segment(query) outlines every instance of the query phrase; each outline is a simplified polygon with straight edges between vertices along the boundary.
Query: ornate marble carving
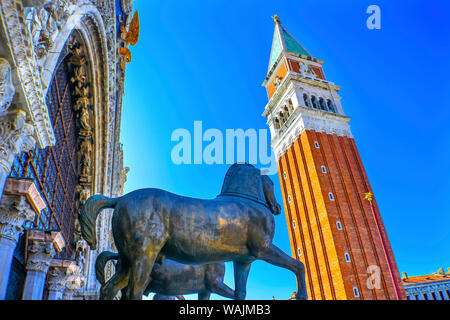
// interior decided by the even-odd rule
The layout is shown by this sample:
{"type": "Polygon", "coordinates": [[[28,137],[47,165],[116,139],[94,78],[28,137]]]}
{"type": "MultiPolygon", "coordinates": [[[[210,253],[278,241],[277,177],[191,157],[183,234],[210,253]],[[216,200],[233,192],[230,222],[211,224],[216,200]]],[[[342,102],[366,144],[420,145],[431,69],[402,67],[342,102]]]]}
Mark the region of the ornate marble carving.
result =
{"type": "Polygon", "coordinates": [[[54,248],[53,243],[49,242],[36,241],[32,241],[29,245],[28,252],[28,259],[26,265],[26,269],[30,271],[36,271],[40,272],[47,273],[51,263],[51,260],[54,256],[56,252],[54,248]]]}
{"type": "Polygon", "coordinates": [[[21,152],[26,152],[34,148],[35,144],[34,133],[34,129],[32,125],[25,122],[26,114],[23,110],[13,110],[9,109],[5,115],[0,118],[0,169],[8,173],[9,173],[15,157],[21,152]]]}
{"type": "MultiPolygon", "coordinates": [[[[124,74],[125,70],[116,67],[122,61],[117,49],[125,40],[118,38],[115,7],[120,4],[128,26],[132,16],[131,0],[6,0],[1,0],[0,15],[7,40],[21,86],[15,88],[24,104],[22,108],[26,109],[35,129],[36,141],[40,148],[55,144],[55,139],[45,100],[48,87],[61,52],[68,38],[75,28],[82,36],[87,48],[82,48],[74,55],[73,65],[83,65],[87,62],[90,68],[85,74],[91,82],[89,88],[79,86],[76,116],[79,133],[79,151],[83,150],[79,158],[79,180],[77,201],[83,202],[93,193],[112,194],[120,191],[122,167],[116,167],[116,153],[118,149],[124,74]],[[86,145],[89,140],[91,145],[86,145]]],[[[83,271],[89,278],[89,283],[82,292],[97,292],[95,276],[90,274],[90,259],[95,260],[96,253],[80,250],[80,262],[84,260],[83,271]]],[[[99,239],[106,250],[113,245],[109,232],[109,217],[106,215],[99,223],[99,239]]],[[[84,74],[73,75],[81,84],[84,74]]]]}
{"type": "Polygon", "coordinates": [[[30,41],[37,58],[37,63],[41,68],[43,64],[43,61],[49,52],[53,47],[56,37],[63,25],[67,20],[70,15],[70,13],[73,9],[72,5],[76,1],[66,0],[49,0],[45,1],[23,1],[24,12],[23,13],[27,22],[28,29],[30,33],[30,41]]]}
{"type": "Polygon", "coordinates": [[[41,147],[45,147],[54,144],[55,140],[51,124],[45,102],[44,89],[40,77],[40,69],[34,51],[29,29],[24,21],[25,21],[24,9],[20,9],[15,0],[3,0],[0,9],[0,14],[4,24],[6,38],[16,65],[18,76],[21,83],[20,90],[32,118],[35,123],[39,143],[41,147]]]}
{"type": "Polygon", "coordinates": [[[28,202],[25,196],[9,195],[3,195],[0,204],[0,237],[6,238],[16,242],[18,241],[19,237],[24,231],[23,225],[27,222],[33,221],[35,216],[35,212],[31,206],[28,202]]]}
{"type": "Polygon", "coordinates": [[[65,288],[68,275],[68,271],[67,268],[64,268],[50,267],[47,278],[47,287],[49,291],[52,291],[63,292],[65,288]]]}
{"type": "Polygon", "coordinates": [[[130,168],[128,167],[124,167],[121,173],[120,178],[120,193],[123,194],[124,192],[124,186],[127,180],[127,175],[130,170],[130,168]]]}
{"type": "Polygon", "coordinates": [[[65,244],[60,232],[39,230],[28,230],[28,242],[26,268],[29,271],[35,271],[45,273],[47,273],[52,261],[52,259],[57,252],[61,251],[65,244]]]}
{"type": "Polygon", "coordinates": [[[86,283],[86,279],[82,273],[82,269],[78,266],[75,266],[72,273],[68,276],[66,284],[66,288],[69,290],[78,290],[82,288],[85,284],[86,283]]]}
{"type": "Polygon", "coordinates": [[[9,63],[6,59],[0,58],[0,116],[6,112],[13,100],[15,92],[15,89],[12,80],[12,72],[11,67],[9,63]]]}

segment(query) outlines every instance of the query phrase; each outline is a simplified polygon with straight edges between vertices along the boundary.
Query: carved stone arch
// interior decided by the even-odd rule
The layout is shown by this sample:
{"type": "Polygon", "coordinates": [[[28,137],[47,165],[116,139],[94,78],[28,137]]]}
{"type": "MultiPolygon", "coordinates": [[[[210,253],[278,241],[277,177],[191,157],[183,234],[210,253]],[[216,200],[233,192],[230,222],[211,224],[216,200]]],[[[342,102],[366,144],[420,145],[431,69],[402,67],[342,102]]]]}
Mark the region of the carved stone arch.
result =
{"type": "Polygon", "coordinates": [[[92,188],[91,193],[109,194],[110,191],[108,187],[109,164],[111,156],[109,148],[113,146],[110,141],[112,134],[111,108],[116,107],[111,105],[115,100],[115,96],[112,101],[110,98],[109,64],[107,47],[104,36],[99,30],[99,26],[91,16],[87,16],[81,21],[79,27],[75,30],[80,33],[83,38],[85,46],[85,54],[88,58],[90,65],[92,80],[90,86],[92,98],[93,114],[93,138],[94,143],[93,147],[94,157],[92,177],[92,188]]]}
{"type": "Polygon", "coordinates": [[[110,193],[105,188],[108,184],[108,177],[112,175],[108,170],[108,163],[112,161],[107,147],[111,144],[110,122],[111,110],[116,107],[111,105],[115,100],[115,96],[111,98],[110,82],[110,73],[109,67],[112,62],[108,50],[107,36],[103,19],[97,7],[87,2],[77,7],[64,24],[58,34],[52,50],[46,59],[42,74],[42,81],[47,91],[61,51],[75,31],[81,35],[82,42],[85,47],[85,54],[90,64],[92,79],[92,83],[90,84],[94,110],[94,136],[95,146],[93,149],[95,154],[93,158],[94,161],[93,168],[98,169],[93,174],[93,187],[91,192],[83,191],[83,195],[80,200],[86,199],[90,193],[110,193]]]}

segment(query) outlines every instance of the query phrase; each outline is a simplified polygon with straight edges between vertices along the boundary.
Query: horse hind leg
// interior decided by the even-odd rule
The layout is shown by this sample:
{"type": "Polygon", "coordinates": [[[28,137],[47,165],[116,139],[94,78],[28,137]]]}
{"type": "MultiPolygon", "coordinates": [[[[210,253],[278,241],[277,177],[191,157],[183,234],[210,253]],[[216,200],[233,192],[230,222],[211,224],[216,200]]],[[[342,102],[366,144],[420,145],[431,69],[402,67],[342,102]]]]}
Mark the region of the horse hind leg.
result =
{"type": "Polygon", "coordinates": [[[129,270],[127,266],[123,262],[121,266],[116,272],[100,289],[100,295],[99,300],[113,300],[116,295],[117,295],[118,291],[126,287],[129,280],[128,274],[129,270]]]}
{"type": "Polygon", "coordinates": [[[296,300],[307,300],[307,294],[305,276],[305,268],[303,263],[289,256],[276,246],[270,243],[265,249],[260,250],[257,254],[257,258],[265,261],[273,265],[287,269],[295,273],[297,280],[297,293],[296,300]]]}
{"type": "Polygon", "coordinates": [[[212,293],[214,293],[230,299],[234,299],[235,297],[235,291],[228,286],[224,283],[220,281],[217,282],[212,285],[210,285],[212,293]]]}
{"type": "Polygon", "coordinates": [[[141,300],[144,292],[151,280],[151,273],[157,253],[153,253],[148,255],[142,255],[138,260],[133,262],[130,268],[130,273],[129,280],[126,293],[126,300],[141,300]]]}
{"type": "Polygon", "coordinates": [[[130,260],[131,264],[130,267],[129,280],[126,295],[126,300],[141,300],[145,290],[148,286],[151,280],[151,273],[155,262],[161,249],[165,243],[166,238],[160,237],[155,237],[150,241],[148,241],[146,246],[142,245],[136,245],[130,260]]]}
{"type": "Polygon", "coordinates": [[[235,286],[234,299],[237,300],[245,300],[246,294],[246,289],[247,281],[251,265],[251,262],[234,261],[233,263],[234,273],[235,286]]]}

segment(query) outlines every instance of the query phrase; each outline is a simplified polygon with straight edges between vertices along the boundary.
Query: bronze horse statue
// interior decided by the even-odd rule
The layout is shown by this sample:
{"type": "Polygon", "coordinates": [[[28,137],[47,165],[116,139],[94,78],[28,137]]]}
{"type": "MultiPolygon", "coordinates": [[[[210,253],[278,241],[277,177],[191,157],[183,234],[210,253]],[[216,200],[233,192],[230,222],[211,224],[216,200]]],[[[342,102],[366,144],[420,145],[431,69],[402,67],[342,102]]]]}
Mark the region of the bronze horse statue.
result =
{"type": "MultiPolygon", "coordinates": [[[[155,292],[154,300],[163,300],[174,299],[183,295],[198,293],[198,300],[208,300],[212,292],[230,299],[234,299],[234,291],[223,282],[225,273],[225,263],[216,263],[196,265],[188,265],[179,263],[169,259],[165,259],[162,263],[155,262],[151,275],[151,281],[143,293],[147,296],[150,292],[155,292]]],[[[95,265],[96,277],[103,287],[105,284],[105,274],[104,270],[106,263],[110,260],[118,260],[116,267],[116,272],[120,272],[121,264],[119,258],[119,254],[107,251],[105,251],[98,255],[95,265]]],[[[101,300],[109,300],[114,297],[109,297],[103,296],[104,291],[102,290],[101,300]]],[[[123,294],[127,290],[122,290],[123,294]]]]}
{"type": "Polygon", "coordinates": [[[125,298],[129,300],[140,300],[145,290],[152,280],[150,276],[156,259],[163,261],[165,257],[184,264],[198,264],[233,261],[235,286],[235,299],[244,300],[246,295],[246,285],[251,263],[258,259],[294,272],[297,278],[297,299],[307,299],[305,279],[305,269],[303,263],[290,257],[272,243],[275,229],[274,215],[280,214],[281,208],[275,198],[273,182],[267,175],[261,175],[260,170],[249,164],[234,164],[228,170],[224,180],[221,193],[216,198],[208,200],[185,197],[162,190],[153,188],[136,190],[118,198],[110,198],[100,195],[91,196],[82,207],[79,217],[82,235],[92,249],[96,249],[96,217],[102,209],[113,208],[112,223],[112,233],[120,257],[121,267],[101,290],[104,296],[113,296],[122,288],[127,287],[125,298]]]}

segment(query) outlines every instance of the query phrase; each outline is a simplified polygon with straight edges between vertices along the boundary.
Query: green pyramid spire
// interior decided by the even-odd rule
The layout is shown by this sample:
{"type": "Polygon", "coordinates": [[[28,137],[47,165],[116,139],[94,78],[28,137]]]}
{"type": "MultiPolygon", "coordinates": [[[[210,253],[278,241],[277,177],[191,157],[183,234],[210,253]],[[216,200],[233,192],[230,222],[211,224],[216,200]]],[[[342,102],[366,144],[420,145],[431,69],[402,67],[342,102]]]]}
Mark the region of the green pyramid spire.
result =
{"type": "Polygon", "coordinates": [[[311,57],[313,56],[292,36],[282,25],[277,15],[274,16],[275,23],[275,27],[272,45],[270,58],[268,71],[270,71],[280,55],[284,51],[306,56],[311,57]]]}

